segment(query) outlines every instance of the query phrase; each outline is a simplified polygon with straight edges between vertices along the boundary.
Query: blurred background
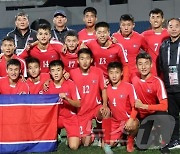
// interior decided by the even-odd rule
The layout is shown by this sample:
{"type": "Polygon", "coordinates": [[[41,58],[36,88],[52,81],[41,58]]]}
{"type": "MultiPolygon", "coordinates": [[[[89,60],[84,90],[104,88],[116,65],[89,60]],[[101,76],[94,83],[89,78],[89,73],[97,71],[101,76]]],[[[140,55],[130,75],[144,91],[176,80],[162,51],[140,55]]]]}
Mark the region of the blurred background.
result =
{"type": "Polygon", "coordinates": [[[91,6],[96,8],[98,13],[97,16],[99,21],[105,21],[110,24],[111,32],[112,33],[118,30],[119,24],[119,19],[122,14],[129,13],[133,15],[135,19],[136,27],[135,25],[135,30],[141,33],[143,31],[149,28],[149,11],[154,8],[159,8],[163,10],[165,19],[168,19],[174,17],[180,17],[180,0],[0,0],[0,41],[10,30],[14,29],[14,23],[15,15],[19,12],[24,11],[29,15],[30,19],[30,25],[36,20],[43,19],[47,19],[52,25],[53,15],[56,10],[61,9],[65,11],[67,15],[68,21],[68,27],[74,29],[78,31],[84,27],[84,24],[82,20],[83,16],[83,11],[85,7],[91,6]]]}

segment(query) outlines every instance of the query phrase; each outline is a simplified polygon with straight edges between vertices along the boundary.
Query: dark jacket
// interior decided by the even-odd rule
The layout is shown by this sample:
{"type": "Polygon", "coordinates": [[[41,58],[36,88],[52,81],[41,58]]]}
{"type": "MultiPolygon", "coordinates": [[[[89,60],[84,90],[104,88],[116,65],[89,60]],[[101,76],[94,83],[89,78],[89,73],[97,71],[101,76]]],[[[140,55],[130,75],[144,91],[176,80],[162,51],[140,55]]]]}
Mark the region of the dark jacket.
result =
{"type": "Polygon", "coordinates": [[[27,44],[27,43],[31,43],[36,41],[37,39],[36,35],[37,33],[37,32],[31,29],[27,29],[29,30],[25,33],[24,37],[16,27],[15,29],[11,31],[6,35],[8,36],[12,36],[10,37],[14,38],[15,43],[17,52],[18,52],[18,49],[24,49],[27,44]]]}
{"type": "Polygon", "coordinates": [[[59,31],[55,28],[51,30],[51,34],[52,38],[53,39],[57,40],[63,43],[64,43],[64,38],[66,34],[67,31],[72,30],[67,27],[66,27],[61,31],[59,31]]]}
{"type": "Polygon", "coordinates": [[[163,42],[160,48],[160,51],[158,59],[159,65],[159,70],[162,75],[163,80],[167,91],[169,93],[173,93],[180,92],[180,64],[176,64],[177,62],[177,56],[178,50],[178,46],[180,46],[180,38],[174,42],[171,42],[170,38],[164,41],[163,42]],[[169,78],[169,66],[176,66],[177,66],[178,74],[179,84],[175,85],[170,85],[169,78]],[[170,58],[169,65],[168,64],[168,48],[170,44],[170,58]]]}

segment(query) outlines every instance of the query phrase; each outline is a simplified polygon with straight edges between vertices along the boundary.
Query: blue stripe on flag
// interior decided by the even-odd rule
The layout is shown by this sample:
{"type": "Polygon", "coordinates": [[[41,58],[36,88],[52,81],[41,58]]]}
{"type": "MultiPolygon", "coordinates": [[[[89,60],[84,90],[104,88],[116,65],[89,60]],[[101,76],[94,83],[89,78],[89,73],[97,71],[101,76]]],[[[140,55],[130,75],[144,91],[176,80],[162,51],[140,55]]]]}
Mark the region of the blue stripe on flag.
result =
{"type": "Polygon", "coordinates": [[[58,102],[59,98],[60,97],[56,94],[46,94],[48,95],[34,94],[29,95],[27,94],[19,95],[13,94],[15,95],[0,95],[0,104],[42,104],[49,103],[47,104],[58,102]]]}
{"type": "Polygon", "coordinates": [[[40,142],[36,143],[32,143],[16,144],[0,144],[0,153],[14,153],[29,152],[51,152],[57,150],[57,142],[40,142]]]}

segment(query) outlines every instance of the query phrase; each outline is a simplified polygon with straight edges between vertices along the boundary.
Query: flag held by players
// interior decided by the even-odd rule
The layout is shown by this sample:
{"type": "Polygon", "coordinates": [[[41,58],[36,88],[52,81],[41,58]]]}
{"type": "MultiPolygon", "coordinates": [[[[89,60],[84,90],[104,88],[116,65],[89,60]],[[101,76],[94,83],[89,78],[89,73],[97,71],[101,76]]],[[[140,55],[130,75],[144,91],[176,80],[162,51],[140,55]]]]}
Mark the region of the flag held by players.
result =
{"type": "Polygon", "coordinates": [[[56,142],[57,134],[57,125],[58,99],[59,99],[58,95],[0,95],[0,153],[5,153],[28,152],[48,152],[56,150],[57,146],[57,140],[56,142]]]}

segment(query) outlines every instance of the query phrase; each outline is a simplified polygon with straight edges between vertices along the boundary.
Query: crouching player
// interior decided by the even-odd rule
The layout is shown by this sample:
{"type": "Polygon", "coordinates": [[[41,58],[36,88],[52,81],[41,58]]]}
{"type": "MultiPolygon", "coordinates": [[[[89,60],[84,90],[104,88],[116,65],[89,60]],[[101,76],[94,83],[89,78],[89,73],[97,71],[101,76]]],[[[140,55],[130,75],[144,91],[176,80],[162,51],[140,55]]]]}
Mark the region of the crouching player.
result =
{"type": "Polygon", "coordinates": [[[29,86],[30,90],[30,94],[41,94],[41,91],[45,85],[50,79],[50,77],[49,73],[41,73],[40,63],[39,59],[33,57],[30,57],[26,58],[26,63],[28,76],[27,83],[29,86]]]}
{"type": "Polygon", "coordinates": [[[77,107],[80,107],[80,97],[77,89],[73,81],[69,80],[65,80],[63,76],[64,70],[64,65],[62,61],[60,60],[53,60],[55,61],[51,61],[49,65],[50,73],[52,80],[50,81],[48,90],[44,93],[49,94],[59,94],[60,98],[59,112],[58,119],[58,128],[60,129],[65,128],[67,134],[68,140],[68,144],[70,148],[74,150],[78,149],[80,140],[79,137],[80,135],[79,130],[79,126],[77,117],[76,112],[77,107]]]}
{"type": "MultiPolygon", "coordinates": [[[[171,153],[166,145],[170,140],[173,129],[173,123],[174,119],[171,119],[170,114],[169,116],[167,112],[168,106],[166,91],[164,87],[164,85],[161,79],[151,74],[152,62],[152,60],[149,54],[145,52],[142,52],[137,55],[136,59],[136,63],[139,73],[140,74],[138,74],[132,78],[132,82],[135,88],[137,95],[139,99],[136,100],[135,106],[138,111],[138,118],[141,122],[136,141],[137,145],[140,149],[145,149],[149,148],[150,144],[152,141],[151,133],[153,128],[160,128],[158,134],[159,135],[161,134],[162,139],[161,143],[159,143],[161,153],[171,153]],[[141,140],[138,136],[140,131],[141,133],[143,131],[142,139],[141,140]],[[149,118],[152,117],[151,119],[149,118]]],[[[159,140],[157,135],[156,134],[157,141],[159,140]]]]}
{"type": "Polygon", "coordinates": [[[90,49],[83,48],[78,51],[78,61],[79,67],[70,71],[70,76],[76,84],[80,93],[81,99],[81,106],[78,111],[78,118],[80,127],[80,131],[82,140],[81,140],[83,145],[85,146],[89,146],[93,141],[92,136],[92,119],[95,119],[94,118],[99,122],[103,121],[102,122],[105,129],[105,127],[109,127],[109,122],[108,124],[109,118],[108,119],[109,112],[109,108],[107,108],[107,97],[103,74],[102,70],[98,68],[91,65],[93,61],[93,57],[92,53],[90,49]],[[107,119],[102,119],[105,118],[107,119]]]}
{"type": "MultiPolygon", "coordinates": [[[[134,136],[136,135],[138,127],[139,122],[136,118],[137,112],[135,109],[135,101],[137,98],[133,85],[129,83],[122,81],[123,72],[123,68],[121,63],[119,62],[112,62],[108,64],[108,74],[110,82],[110,83],[107,88],[108,104],[111,111],[111,127],[110,142],[110,146],[112,147],[117,145],[117,141],[121,139],[123,133],[127,134],[127,152],[133,152],[134,150],[134,136]]],[[[107,149],[106,143],[109,141],[105,141],[105,144],[104,149],[106,153],[107,149]]]]}
{"type": "Polygon", "coordinates": [[[17,59],[10,59],[7,63],[7,76],[0,78],[0,94],[29,94],[29,87],[26,82],[22,81],[22,77],[20,76],[21,74],[21,64],[19,60],[17,59]]]}

